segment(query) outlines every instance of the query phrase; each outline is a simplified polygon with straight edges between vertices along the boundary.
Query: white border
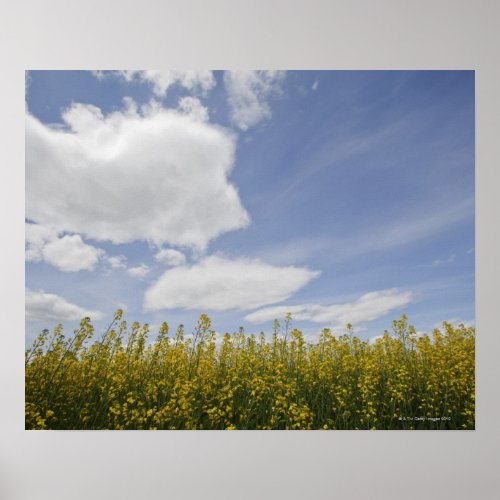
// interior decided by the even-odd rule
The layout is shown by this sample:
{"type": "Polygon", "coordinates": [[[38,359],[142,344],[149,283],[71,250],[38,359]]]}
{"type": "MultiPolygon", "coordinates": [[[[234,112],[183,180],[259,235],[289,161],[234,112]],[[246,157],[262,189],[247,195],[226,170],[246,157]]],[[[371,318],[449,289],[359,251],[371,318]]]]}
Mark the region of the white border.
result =
{"type": "Polygon", "coordinates": [[[500,380],[498,312],[499,255],[498,164],[497,157],[500,75],[498,62],[500,3],[486,0],[377,0],[248,0],[107,1],[103,0],[4,0],[0,8],[1,99],[0,206],[2,236],[0,287],[1,340],[0,351],[0,497],[4,500],[78,500],[167,498],[172,499],[387,499],[497,499],[500,487],[498,384],[500,380]],[[363,432],[29,432],[23,430],[24,268],[24,69],[84,69],[166,68],[401,69],[476,69],[477,167],[477,430],[469,432],[363,432]]]}

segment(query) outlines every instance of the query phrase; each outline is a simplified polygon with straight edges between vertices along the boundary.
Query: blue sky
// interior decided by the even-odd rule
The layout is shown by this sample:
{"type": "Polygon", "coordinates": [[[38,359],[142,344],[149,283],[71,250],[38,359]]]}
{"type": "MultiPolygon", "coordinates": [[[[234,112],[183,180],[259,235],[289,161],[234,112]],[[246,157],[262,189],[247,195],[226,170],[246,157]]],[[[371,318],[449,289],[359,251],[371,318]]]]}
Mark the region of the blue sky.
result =
{"type": "Polygon", "coordinates": [[[243,326],[247,332],[271,331],[272,319],[292,310],[296,325],[312,339],[326,325],[341,334],[349,321],[362,339],[377,336],[404,312],[419,331],[428,331],[442,321],[474,323],[474,71],[318,71],[260,72],[158,71],[134,72],[32,71],[27,74],[26,169],[26,280],[27,342],[41,329],[62,322],[69,331],[76,326],[79,315],[90,312],[99,331],[109,322],[116,307],[124,307],[126,319],[158,325],[165,320],[174,328],[181,322],[190,330],[201,311],[210,314],[217,332],[234,331],[243,326]]]}

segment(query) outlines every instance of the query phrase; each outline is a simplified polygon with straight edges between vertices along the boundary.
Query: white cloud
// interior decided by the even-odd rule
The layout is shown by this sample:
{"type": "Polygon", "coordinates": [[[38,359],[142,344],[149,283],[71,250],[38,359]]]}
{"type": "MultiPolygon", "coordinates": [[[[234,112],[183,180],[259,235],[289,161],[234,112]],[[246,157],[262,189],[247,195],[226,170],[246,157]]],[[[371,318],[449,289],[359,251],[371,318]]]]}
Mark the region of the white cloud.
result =
{"type": "Polygon", "coordinates": [[[63,298],[55,294],[46,293],[42,290],[34,291],[27,288],[25,294],[25,306],[26,320],[35,322],[54,321],[62,322],[65,321],[78,321],[84,317],[88,316],[94,320],[98,320],[103,317],[102,313],[98,311],[88,310],[74,304],[68,302],[63,298]]]}
{"type": "Polygon", "coordinates": [[[239,128],[244,131],[271,116],[271,112],[268,102],[269,97],[273,94],[277,94],[281,93],[281,85],[285,77],[285,71],[228,71],[224,73],[224,83],[228,98],[228,102],[230,110],[230,119],[239,128]]]}
{"type": "Polygon", "coordinates": [[[357,300],[351,303],[337,304],[327,306],[316,304],[306,304],[291,306],[279,306],[260,309],[246,316],[245,320],[255,323],[261,323],[278,318],[283,318],[289,311],[293,318],[297,320],[306,320],[318,323],[340,326],[350,323],[357,324],[374,320],[391,312],[407,306],[414,298],[414,294],[410,292],[401,292],[396,289],[388,289],[366,293],[357,300]]]}
{"type": "Polygon", "coordinates": [[[93,71],[94,76],[100,80],[110,77],[120,78],[128,82],[139,81],[145,82],[151,85],[156,96],[161,97],[165,96],[169,88],[175,84],[179,85],[190,91],[200,92],[205,94],[216,85],[216,81],[213,75],[212,71],[168,70],[163,71],[159,70],[146,70],[138,71],[127,70],[123,71],[93,71]]]}
{"type": "Polygon", "coordinates": [[[25,226],[25,260],[29,262],[39,262],[43,261],[43,247],[50,241],[57,239],[57,231],[49,227],[36,224],[26,223],[25,226]]]}
{"type": "Polygon", "coordinates": [[[126,267],[127,258],[123,255],[119,255],[117,256],[113,256],[107,257],[107,261],[111,267],[111,268],[116,269],[125,269],[126,267]]]}
{"type": "Polygon", "coordinates": [[[125,110],[104,116],[99,108],[91,105],[74,104],[62,114],[67,130],[44,125],[29,113],[26,118],[26,217],[61,232],[79,233],[88,238],[119,243],[146,240],[158,245],[165,243],[204,250],[209,241],[226,232],[245,227],[249,222],[249,217],[242,205],[236,188],[227,180],[234,163],[235,136],[227,130],[200,121],[200,107],[192,106],[194,116],[185,111],[167,110],[156,104],[138,113],[130,99],[125,110]]]}
{"type": "Polygon", "coordinates": [[[208,256],[191,266],[182,266],[167,270],[145,293],[144,308],[149,311],[153,310],[178,308],[211,310],[218,311],[234,309],[251,309],[285,300],[321,273],[293,266],[285,267],[276,267],[257,260],[243,259],[231,260],[217,256],[208,256]]]}
{"type": "Polygon", "coordinates": [[[199,99],[189,96],[187,96],[180,99],[178,108],[180,112],[188,115],[197,120],[204,122],[208,121],[209,117],[207,108],[203,106],[199,99]]]}
{"type": "Polygon", "coordinates": [[[91,72],[94,77],[100,81],[101,81],[105,80],[108,76],[114,73],[118,73],[119,72],[100,70],[93,70],[91,72]]]}
{"type": "Polygon", "coordinates": [[[131,277],[133,278],[142,279],[146,277],[149,273],[150,272],[150,268],[146,265],[145,264],[141,264],[141,265],[127,269],[126,273],[131,277]]]}
{"type": "Polygon", "coordinates": [[[49,227],[42,226],[37,224],[25,223],[26,245],[25,255],[26,261],[37,262],[44,261],[52,265],[65,272],[74,272],[82,270],[93,270],[100,258],[104,256],[104,251],[88,244],[84,243],[80,235],[66,235],[60,238],[57,236],[57,231],[49,227]]]}
{"type": "Polygon", "coordinates": [[[85,243],[83,241],[80,235],[68,235],[50,242],[45,245],[43,249],[43,256],[45,261],[65,272],[73,272],[81,270],[93,270],[99,259],[103,255],[103,251],[85,243]]]}
{"type": "Polygon", "coordinates": [[[176,250],[172,249],[162,249],[155,254],[155,259],[159,262],[166,264],[170,266],[178,266],[183,264],[186,262],[186,258],[184,254],[176,250]]]}

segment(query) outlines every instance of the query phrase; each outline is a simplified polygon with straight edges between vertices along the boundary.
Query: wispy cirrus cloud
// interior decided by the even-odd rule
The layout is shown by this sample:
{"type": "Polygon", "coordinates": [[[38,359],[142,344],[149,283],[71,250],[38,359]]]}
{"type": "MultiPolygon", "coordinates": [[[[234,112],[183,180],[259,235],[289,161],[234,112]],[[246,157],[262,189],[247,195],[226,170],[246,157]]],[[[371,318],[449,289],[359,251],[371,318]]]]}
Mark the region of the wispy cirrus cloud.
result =
{"type": "MultiPolygon", "coordinates": [[[[455,204],[436,208],[432,211],[428,209],[418,213],[400,213],[392,217],[373,224],[362,231],[357,231],[337,237],[330,234],[321,233],[315,236],[299,237],[265,246],[259,249],[259,255],[263,258],[277,264],[284,263],[301,263],[322,254],[326,253],[337,261],[342,261],[374,252],[382,252],[406,246],[433,238],[442,232],[474,217],[474,198],[468,198],[455,204]]],[[[457,255],[453,254],[446,258],[433,261],[432,266],[437,266],[454,263],[457,255]]]]}
{"type": "Polygon", "coordinates": [[[450,264],[456,261],[456,256],[457,255],[453,254],[449,256],[449,257],[441,259],[435,259],[432,264],[434,268],[435,267],[438,267],[444,265],[450,264]]]}
{"type": "Polygon", "coordinates": [[[474,197],[469,197],[459,202],[438,207],[433,210],[426,209],[424,213],[410,214],[399,214],[398,218],[372,230],[368,234],[364,234],[361,241],[353,240],[348,248],[353,248],[358,244],[360,249],[378,251],[412,243],[416,241],[431,237],[445,229],[451,227],[460,222],[474,217],[474,197]]]}

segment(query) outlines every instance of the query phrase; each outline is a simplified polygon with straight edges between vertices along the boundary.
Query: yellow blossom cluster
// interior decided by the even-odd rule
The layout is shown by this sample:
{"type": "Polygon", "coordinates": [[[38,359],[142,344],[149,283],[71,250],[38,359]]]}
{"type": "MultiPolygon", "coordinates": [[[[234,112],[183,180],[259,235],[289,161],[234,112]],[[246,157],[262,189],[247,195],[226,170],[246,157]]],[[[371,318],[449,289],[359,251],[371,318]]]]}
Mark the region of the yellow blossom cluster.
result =
{"type": "Polygon", "coordinates": [[[192,335],[185,335],[182,325],[170,336],[168,325],[164,322],[154,342],[149,340],[149,326],[135,322],[128,327],[119,309],[106,332],[97,340],[93,340],[94,330],[89,318],[84,318],[71,338],[65,338],[61,325],[51,333],[45,329],[26,352],[25,387],[25,416],[27,429],[474,429],[475,423],[475,328],[445,324],[430,335],[417,335],[405,316],[392,323],[392,330],[372,343],[358,339],[348,324],[348,334],[335,336],[330,329],[324,329],[315,343],[307,343],[301,331],[291,328],[291,317],[287,316],[284,329],[275,321],[273,337],[246,335],[241,328],[237,333],[227,334],[218,343],[209,318],[202,313],[192,335]]]}

